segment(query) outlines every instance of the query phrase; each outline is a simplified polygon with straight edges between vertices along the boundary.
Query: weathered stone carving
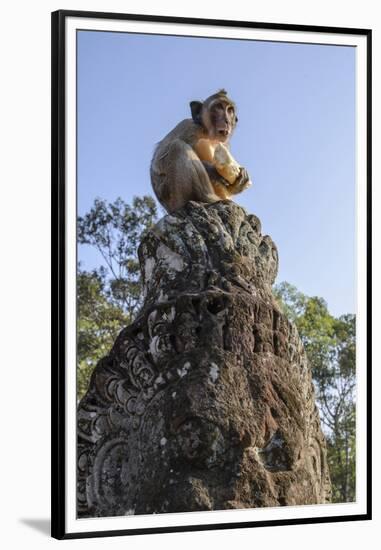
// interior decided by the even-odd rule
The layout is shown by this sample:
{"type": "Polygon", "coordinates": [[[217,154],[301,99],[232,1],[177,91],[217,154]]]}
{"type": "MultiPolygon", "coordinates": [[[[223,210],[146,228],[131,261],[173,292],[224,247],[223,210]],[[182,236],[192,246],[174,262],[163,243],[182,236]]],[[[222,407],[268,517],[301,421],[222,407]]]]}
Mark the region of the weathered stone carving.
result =
{"type": "Polygon", "coordinates": [[[326,447],[320,424],[308,362],[295,326],[286,319],[273,297],[271,287],[277,274],[278,258],[276,246],[268,236],[262,236],[260,220],[232,202],[222,201],[208,206],[192,202],[174,215],[166,215],[144,238],[139,249],[145,296],[144,304],[135,322],[122,331],[109,355],[99,362],[93,373],[88,392],[78,406],[78,517],[87,517],[324,503],[330,500],[330,483],[326,457],[326,447]]]}

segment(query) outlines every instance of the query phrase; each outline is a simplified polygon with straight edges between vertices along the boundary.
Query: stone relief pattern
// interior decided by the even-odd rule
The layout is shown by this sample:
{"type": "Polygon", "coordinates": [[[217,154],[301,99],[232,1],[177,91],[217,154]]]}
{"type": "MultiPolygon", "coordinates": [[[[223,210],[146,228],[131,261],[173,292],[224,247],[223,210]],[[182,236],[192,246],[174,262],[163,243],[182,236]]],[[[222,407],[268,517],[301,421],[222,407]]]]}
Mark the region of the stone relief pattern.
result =
{"type": "Polygon", "coordinates": [[[321,503],[329,502],[330,490],[325,441],[321,429],[308,362],[295,326],[282,314],[271,293],[278,266],[278,251],[269,236],[261,236],[260,220],[232,202],[222,201],[207,207],[192,202],[175,215],[164,216],[140,244],[139,255],[144,283],[145,301],[137,320],[120,333],[109,356],[100,361],[93,373],[88,391],[78,407],[78,517],[87,517],[321,503]]]}

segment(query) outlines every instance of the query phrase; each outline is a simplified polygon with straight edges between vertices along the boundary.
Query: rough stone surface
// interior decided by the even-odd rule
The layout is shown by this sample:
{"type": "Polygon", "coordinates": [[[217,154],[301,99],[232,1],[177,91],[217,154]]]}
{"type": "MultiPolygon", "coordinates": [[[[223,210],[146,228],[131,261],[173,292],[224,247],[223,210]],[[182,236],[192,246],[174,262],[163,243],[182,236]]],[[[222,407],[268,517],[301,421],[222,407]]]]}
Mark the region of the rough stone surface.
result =
{"type": "Polygon", "coordinates": [[[99,362],[93,374],[88,391],[78,406],[78,517],[86,517],[246,508],[324,503],[330,501],[330,486],[325,443],[315,402],[310,370],[297,330],[280,311],[271,290],[278,268],[277,248],[269,236],[262,236],[260,220],[232,202],[221,201],[208,206],[192,202],[174,215],[166,215],[149,233],[140,244],[139,255],[144,282],[145,301],[137,320],[120,333],[110,354],[99,362]]]}

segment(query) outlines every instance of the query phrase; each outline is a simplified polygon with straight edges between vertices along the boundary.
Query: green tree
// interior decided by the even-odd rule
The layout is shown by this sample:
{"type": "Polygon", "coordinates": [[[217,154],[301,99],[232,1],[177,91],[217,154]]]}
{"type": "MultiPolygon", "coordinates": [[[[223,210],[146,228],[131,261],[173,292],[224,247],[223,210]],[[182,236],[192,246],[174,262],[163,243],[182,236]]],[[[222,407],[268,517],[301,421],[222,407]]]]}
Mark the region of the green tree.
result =
{"type": "Polygon", "coordinates": [[[77,300],[78,312],[77,335],[77,355],[78,359],[77,376],[77,392],[79,400],[87,389],[92,371],[100,359],[107,354],[122,326],[128,323],[129,317],[119,306],[111,304],[105,291],[105,285],[104,276],[100,270],[89,272],[79,270],[77,278],[77,300]]]}
{"type": "Polygon", "coordinates": [[[143,235],[155,222],[157,214],[155,201],[152,197],[145,196],[141,197],[134,197],[131,206],[118,197],[113,203],[100,199],[95,199],[92,209],[84,216],[77,219],[78,244],[92,246],[99,252],[103,270],[105,286],[104,290],[107,294],[110,302],[116,305],[130,315],[134,315],[141,304],[141,288],[139,264],[137,258],[137,248],[143,235]]]}
{"type": "Polygon", "coordinates": [[[329,313],[326,302],[322,298],[306,296],[288,283],[284,282],[275,286],[274,292],[285,313],[296,324],[312,368],[312,374],[316,390],[317,401],[327,441],[330,470],[333,489],[333,502],[348,502],[355,500],[355,407],[356,367],[355,363],[356,345],[355,338],[356,330],[355,315],[349,314],[336,318],[329,313]]]}
{"type": "Polygon", "coordinates": [[[111,203],[97,198],[93,206],[87,214],[77,219],[78,241],[80,245],[89,245],[98,251],[100,267],[91,271],[83,270],[81,264],[78,265],[77,284],[78,324],[77,339],[78,360],[77,371],[77,394],[79,399],[84,395],[92,372],[99,359],[107,354],[122,327],[132,322],[141,304],[142,294],[139,265],[137,258],[137,248],[143,235],[156,221],[156,206],[152,197],[133,197],[132,205],[126,204],[120,197],[111,203]]]}

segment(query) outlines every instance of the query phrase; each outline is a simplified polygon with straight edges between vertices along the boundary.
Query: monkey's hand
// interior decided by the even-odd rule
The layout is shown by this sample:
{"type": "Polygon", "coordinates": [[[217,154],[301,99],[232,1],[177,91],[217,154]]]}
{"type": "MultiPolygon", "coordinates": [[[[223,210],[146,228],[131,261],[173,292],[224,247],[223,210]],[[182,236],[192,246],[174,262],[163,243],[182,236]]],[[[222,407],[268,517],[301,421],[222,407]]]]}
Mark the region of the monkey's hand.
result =
{"type": "Polygon", "coordinates": [[[252,183],[249,176],[247,171],[244,167],[240,167],[240,171],[238,176],[233,184],[229,186],[229,192],[234,195],[240,193],[252,185],[252,183]]]}

